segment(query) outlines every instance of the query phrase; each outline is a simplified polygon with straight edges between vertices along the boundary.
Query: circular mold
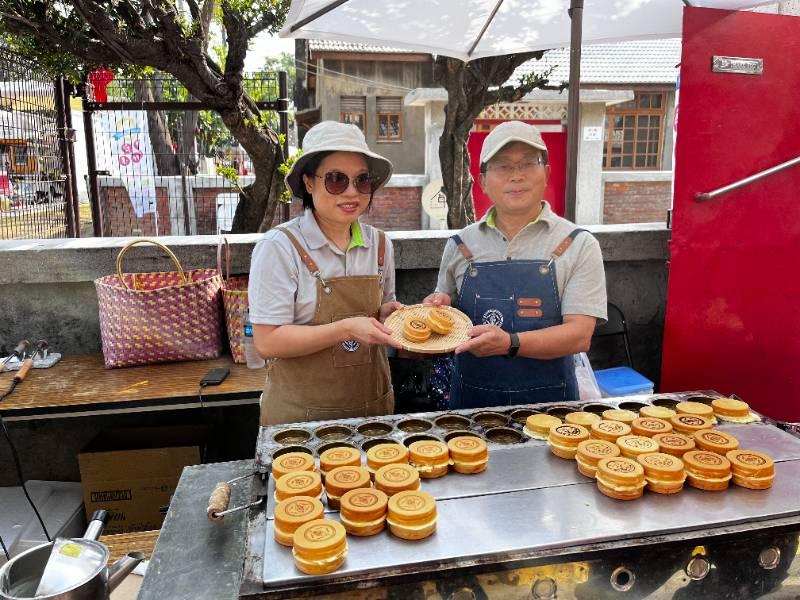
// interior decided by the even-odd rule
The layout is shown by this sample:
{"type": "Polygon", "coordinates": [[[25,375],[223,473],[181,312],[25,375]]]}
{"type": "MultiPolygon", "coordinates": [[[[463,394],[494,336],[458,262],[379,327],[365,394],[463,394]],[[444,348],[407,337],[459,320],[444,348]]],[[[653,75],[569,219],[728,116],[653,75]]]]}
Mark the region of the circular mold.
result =
{"type": "Polygon", "coordinates": [[[419,441],[441,441],[441,439],[433,435],[425,433],[415,433],[404,438],[402,442],[407,448],[413,443],[419,441]]]}
{"type": "Polygon", "coordinates": [[[524,442],[526,438],[523,434],[516,430],[508,427],[497,427],[488,430],[485,435],[487,441],[493,442],[499,444],[516,444],[524,442]]]}
{"type": "Polygon", "coordinates": [[[317,439],[328,442],[345,440],[353,435],[353,431],[352,428],[338,424],[333,424],[320,427],[313,432],[317,439]]]}
{"type": "Polygon", "coordinates": [[[478,425],[487,428],[501,427],[508,424],[508,417],[500,413],[491,411],[487,411],[476,413],[472,418],[473,422],[478,425]]]}
{"type": "Polygon", "coordinates": [[[352,448],[358,450],[359,448],[353,444],[348,442],[338,441],[321,444],[317,449],[317,456],[319,456],[324,452],[330,449],[341,447],[345,447],[352,448]]]}
{"type": "Polygon", "coordinates": [[[391,424],[379,421],[370,421],[360,425],[355,429],[358,433],[366,437],[375,437],[384,436],[390,434],[393,429],[391,424]]]}
{"type": "Polygon", "coordinates": [[[484,439],[481,435],[472,431],[464,430],[455,430],[447,433],[444,437],[444,441],[448,442],[452,439],[458,437],[462,437],[469,436],[484,439]]]}
{"type": "Polygon", "coordinates": [[[296,428],[284,429],[277,432],[272,436],[273,441],[281,445],[291,445],[302,444],[308,441],[311,437],[311,433],[307,430],[296,428]]]}
{"type": "Polygon", "coordinates": [[[455,414],[445,414],[434,419],[434,424],[438,427],[449,431],[456,430],[461,430],[469,427],[471,421],[467,417],[455,414]]]}
{"type": "Polygon", "coordinates": [[[417,433],[430,430],[433,426],[433,422],[423,419],[414,418],[401,421],[396,425],[396,428],[406,433],[417,433]]]}
{"type": "Polygon", "coordinates": [[[400,443],[394,439],[386,438],[371,438],[361,443],[361,449],[366,452],[373,447],[380,444],[395,444],[400,443]]]}

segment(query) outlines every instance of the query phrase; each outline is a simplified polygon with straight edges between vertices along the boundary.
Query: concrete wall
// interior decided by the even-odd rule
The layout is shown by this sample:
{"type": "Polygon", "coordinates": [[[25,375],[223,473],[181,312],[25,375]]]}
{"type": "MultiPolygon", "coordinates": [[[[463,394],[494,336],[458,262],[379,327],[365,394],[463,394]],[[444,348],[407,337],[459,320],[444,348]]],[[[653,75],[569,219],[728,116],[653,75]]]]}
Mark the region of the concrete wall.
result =
{"type": "Polygon", "coordinates": [[[403,106],[401,115],[402,123],[402,141],[377,141],[376,96],[404,96],[409,89],[430,86],[432,81],[432,62],[347,61],[322,58],[317,79],[316,102],[321,108],[322,120],[340,121],[340,96],[365,96],[367,103],[365,136],[371,149],[387,157],[393,164],[395,173],[410,174],[424,174],[425,143],[424,110],[418,107],[403,106]]]}

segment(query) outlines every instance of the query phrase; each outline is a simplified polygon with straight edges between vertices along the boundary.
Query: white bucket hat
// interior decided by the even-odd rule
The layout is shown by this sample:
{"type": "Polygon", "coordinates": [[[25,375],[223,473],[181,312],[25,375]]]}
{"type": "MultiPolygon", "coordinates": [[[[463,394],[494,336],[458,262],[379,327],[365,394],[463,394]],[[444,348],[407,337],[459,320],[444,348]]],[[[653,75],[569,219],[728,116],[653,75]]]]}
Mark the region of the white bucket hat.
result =
{"type": "Polygon", "coordinates": [[[291,169],[284,178],[287,186],[295,197],[302,198],[305,187],[301,175],[304,167],[314,154],[337,151],[361,153],[366,158],[370,175],[376,178],[377,183],[375,189],[382,187],[390,179],[392,172],[392,164],[388,159],[370,150],[362,132],[357,126],[333,121],[322,121],[308,130],[303,140],[301,156],[294,162],[291,169]]]}
{"type": "Polygon", "coordinates": [[[513,142],[520,142],[542,151],[546,156],[548,151],[538,128],[533,125],[518,121],[508,121],[499,125],[492,130],[485,139],[481,148],[480,161],[481,168],[506,145],[513,142]]]}

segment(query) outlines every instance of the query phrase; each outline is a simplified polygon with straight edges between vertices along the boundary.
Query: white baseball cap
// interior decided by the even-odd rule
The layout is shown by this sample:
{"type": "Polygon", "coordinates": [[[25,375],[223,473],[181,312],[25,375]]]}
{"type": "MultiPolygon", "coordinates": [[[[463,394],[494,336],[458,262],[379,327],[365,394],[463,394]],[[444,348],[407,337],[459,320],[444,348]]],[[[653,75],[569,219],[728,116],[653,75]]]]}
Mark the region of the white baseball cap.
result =
{"type": "Polygon", "coordinates": [[[538,128],[533,125],[518,121],[507,121],[495,127],[488,135],[485,139],[482,146],[480,156],[480,163],[481,168],[504,147],[508,144],[514,142],[520,142],[542,151],[546,156],[548,151],[538,128]]]}
{"type": "Polygon", "coordinates": [[[308,130],[302,142],[302,153],[293,164],[290,170],[284,178],[287,186],[295,197],[302,198],[304,187],[301,175],[304,167],[313,155],[323,152],[332,152],[339,151],[360,153],[366,158],[370,175],[376,178],[376,190],[385,184],[392,175],[392,164],[388,159],[370,150],[362,132],[357,126],[333,121],[322,121],[308,130]]]}

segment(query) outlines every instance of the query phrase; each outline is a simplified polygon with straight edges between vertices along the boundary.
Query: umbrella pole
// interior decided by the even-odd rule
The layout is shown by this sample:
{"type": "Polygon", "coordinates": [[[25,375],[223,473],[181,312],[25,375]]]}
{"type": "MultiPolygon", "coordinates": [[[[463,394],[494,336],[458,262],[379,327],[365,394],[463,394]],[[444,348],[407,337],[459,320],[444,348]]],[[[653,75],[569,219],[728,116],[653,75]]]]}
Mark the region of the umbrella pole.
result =
{"type": "Polygon", "coordinates": [[[582,34],[582,25],[584,0],[571,0],[569,12],[571,20],[570,66],[567,125],[568,129],[567,160],[566,194],[565,217],[569,220],[576,222],[577,186],[577,175],[580,123],[580,69],[582,34]]]}

